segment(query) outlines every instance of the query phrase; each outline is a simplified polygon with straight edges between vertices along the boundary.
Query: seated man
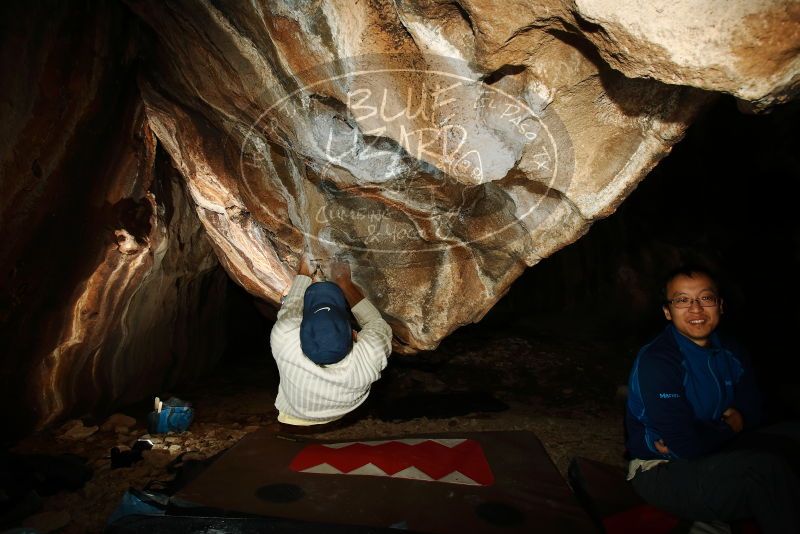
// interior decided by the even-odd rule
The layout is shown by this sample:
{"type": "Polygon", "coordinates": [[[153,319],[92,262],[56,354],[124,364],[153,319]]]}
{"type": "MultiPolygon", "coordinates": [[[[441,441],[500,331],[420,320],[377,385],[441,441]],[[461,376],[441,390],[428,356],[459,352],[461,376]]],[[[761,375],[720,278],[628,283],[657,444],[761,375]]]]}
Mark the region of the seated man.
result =
{"type": "Polygon", "coordinates": [[[272,353],[279,369],[280,381],[275,405],[279,412],[278,422],[302,428],[329,423],[338,420],[361,405],[367,398],[372,383],[379,379],[391,350],[392,330],[377,310],[363,295],[358,287],[352,282],[349,265],[345,262],[333,262],[331,266],[331,282],[312,282],[312,272],[307,259],[303,257],[298,274],[295,278],[279,312],[270,337],[272,353]],[[351,329],[349,309],[362,329],[357,333],[351,329]]]}
{"type": "Polygon", "coordinates": [[[759,397],[750,364],[740,347],[716,331],[724,307],[716,283],[706,270],[695,268],[682,268],[672,274],[666,281],[663,310],[670,323],[662,333],[639,351],[630,376],[626,418],[627,436],[626,447],[631,459],[628,477],[637,493],[651,504],[683,518],[702,522],[725,521],[754,517],[764,533],[798,532],[798,481],[785,459],[767,452],[734,447],[735,437],[758,426],[761,418],[759,397]]]}

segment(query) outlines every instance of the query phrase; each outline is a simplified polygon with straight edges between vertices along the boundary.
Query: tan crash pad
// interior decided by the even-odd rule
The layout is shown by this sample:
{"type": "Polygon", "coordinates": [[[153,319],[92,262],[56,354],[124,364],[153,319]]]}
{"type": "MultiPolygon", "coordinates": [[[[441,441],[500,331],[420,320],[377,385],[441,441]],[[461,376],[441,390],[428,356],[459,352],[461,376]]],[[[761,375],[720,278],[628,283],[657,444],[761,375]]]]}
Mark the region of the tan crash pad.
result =
{"type": "Polygon", "coordinates": [[[536,436],[532,432],[518,431],[421,435],[341,441],[324,441],[280,435],[262,429],[245,437],[175,496],[199,505],[231,511],[314,522],[405,529],[410,531],[440,533],[522,532],[575,533],[596,531],[586,513],[580,507],[536,436]]]}

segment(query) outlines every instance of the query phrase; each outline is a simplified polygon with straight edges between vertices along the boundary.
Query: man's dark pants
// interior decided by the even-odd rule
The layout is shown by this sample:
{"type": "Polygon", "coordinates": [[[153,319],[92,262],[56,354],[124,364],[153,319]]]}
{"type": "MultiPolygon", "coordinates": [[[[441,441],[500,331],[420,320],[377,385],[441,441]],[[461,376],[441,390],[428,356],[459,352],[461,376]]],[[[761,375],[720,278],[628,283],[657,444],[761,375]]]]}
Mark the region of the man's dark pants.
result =
{"type": "Polygon", "coordinates": [[[800,426],[796,423],[786,428],[787,432],[780,435],[771,429],[745,436],[719,452],[693,460],[674,460],[636,474],[631,483],[638,494],[651,504],[682,518],[708,522],[716,520],[731,521],[754,517],[764,534],[781,533],[800,533],[800,481],[797,474],[797,464],[793,465],[800,456],[800,442],[788,437],[800,430],[800,426]]]}

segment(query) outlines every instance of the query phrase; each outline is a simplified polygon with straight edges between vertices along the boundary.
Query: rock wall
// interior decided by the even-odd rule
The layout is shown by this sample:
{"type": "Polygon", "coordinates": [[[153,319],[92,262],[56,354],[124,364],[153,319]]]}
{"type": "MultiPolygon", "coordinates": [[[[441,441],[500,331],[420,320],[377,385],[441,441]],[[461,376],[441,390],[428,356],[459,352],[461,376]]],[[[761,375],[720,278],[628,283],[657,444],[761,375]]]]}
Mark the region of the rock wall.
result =
{"type": "Polygon", "coordinates": [[[736,1],[716,0],[685,0],[643,3],[633,0],[577,0],[576,7],[586,37],[594,43],[605,61],[630,78],[649,78],[672,84],[689,85],[707,90],[728,93],[742,100],[746,109],[762,110],[774,104],[784,102],[797,94],[800,83],[800,3],[783,0],[736,1]]]}
{"type": "Polygon", "coordinates": [[[2,275],[0,290],[0,388],[6,440],[37,424],[45,424],[67,414],[110,411],[115,405],[140,399],[208,369],[219,357],[224,339],[220,318],[226,279],[188,199],[183,182],[170,165],[148,125],[137,86],[134,41],[136,27],[125,7],[116,3],[76,6],[64,2],[51,7],[3,5],[1,93],[4,119],[0,125],[1,176],[0,219],[4,237],[0,244],[2,275]]]}
{"type": "Polygon", "coordinates": [[[251,293],[275,304],[290,280],[302,251],[322,260],[345,255],[355,264],[354,277],[393,325],[398,352],[431,349],[458,326],[480,320],[521,272],[584,234],[593,221],[608,215],[678,140],[711,93],[693,88],[728,92],[762,105],[781,100],[797,90],[797,14],[775,2],[754,7],[746,2],[676,2],[656,17],[650,8],[597,0],[532,2],[438,1],[368,2],[165,2],[140,0],[128,4],[156,32],[157,46],[141,85],[150,123],[189,185],[198,213],[228,273],[251,293]],[[744,41],[757,53],[737,45],[744,41]]]}

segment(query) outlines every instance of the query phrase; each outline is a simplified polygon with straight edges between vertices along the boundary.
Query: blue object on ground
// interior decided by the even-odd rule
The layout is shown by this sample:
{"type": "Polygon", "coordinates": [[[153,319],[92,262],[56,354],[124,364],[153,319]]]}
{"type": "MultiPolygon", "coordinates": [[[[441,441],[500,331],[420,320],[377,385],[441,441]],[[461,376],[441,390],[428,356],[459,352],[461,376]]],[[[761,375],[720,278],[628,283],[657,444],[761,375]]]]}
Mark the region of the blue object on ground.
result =
{"type": "Polygon", "coordinates": [[[135,515],[158,516],[165,515],[165,509],[166,503],[159,502],[159,496],[132,489],[125,491],[120,503],[107,521],[107,525],[110,525],[121,518],[130,515],[135,515]]]}
{"type": "Polygon", "coordinates": [[[174,397],[163,402],[161,411],[153,411],[148,416],[148,430],[150,434],[161,434],[169,432],[183,432],[187,430],[193,419],[194,411],[190,403],[174,397]]]}

